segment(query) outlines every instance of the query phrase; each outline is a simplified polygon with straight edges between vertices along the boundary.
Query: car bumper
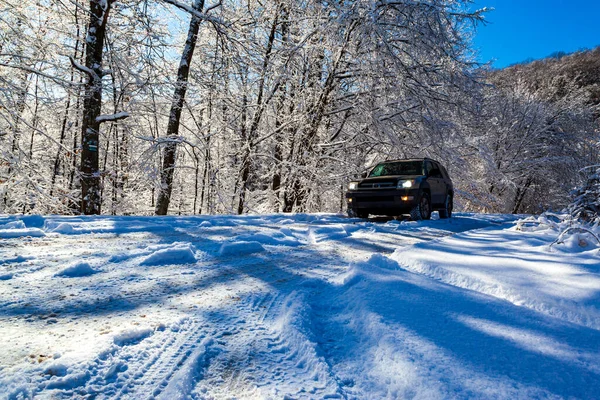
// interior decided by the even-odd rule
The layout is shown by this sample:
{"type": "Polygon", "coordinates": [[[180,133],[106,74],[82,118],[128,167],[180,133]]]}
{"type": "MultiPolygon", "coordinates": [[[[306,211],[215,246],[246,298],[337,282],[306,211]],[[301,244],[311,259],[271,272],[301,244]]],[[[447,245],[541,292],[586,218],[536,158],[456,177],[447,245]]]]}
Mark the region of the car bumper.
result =
{"type": "Polygon", "coordinates": [[[346,194],[347,207],[356,211],[365,211],[371,214],[388,215],[396,215],[410,212],[410,211],[418,202],[420,191],[417,189],[396,189],[394,190],[360,190],[348,192],[346,194]]]}

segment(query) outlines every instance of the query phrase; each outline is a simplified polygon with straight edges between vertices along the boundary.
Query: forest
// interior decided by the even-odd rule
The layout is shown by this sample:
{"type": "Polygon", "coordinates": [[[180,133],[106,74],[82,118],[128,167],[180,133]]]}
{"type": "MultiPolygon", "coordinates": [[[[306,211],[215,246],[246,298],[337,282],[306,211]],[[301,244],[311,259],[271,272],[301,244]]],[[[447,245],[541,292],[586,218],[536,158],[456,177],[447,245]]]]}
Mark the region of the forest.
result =
{"type": "Polygon", "coordinates": [[[556,53],[544,59],[497,70],[477,62],[472,39],[479,25],[486,23],[487,9],[473,10],[470,0],[371,0],[335,2],[318,0],[191,0],[90,0],[83,2],[56,0],[2,0],[0,11],[0,213],[46,214],[179,215],[343,211],[347,183],[379,160],[429,156],[445,164],[455,183],[457,208],[476,212],[531,213],[561,209],[571,202],[572,190],[587,180],[585,167],[600,164],[600,48],[568,54],[556,53]]]}

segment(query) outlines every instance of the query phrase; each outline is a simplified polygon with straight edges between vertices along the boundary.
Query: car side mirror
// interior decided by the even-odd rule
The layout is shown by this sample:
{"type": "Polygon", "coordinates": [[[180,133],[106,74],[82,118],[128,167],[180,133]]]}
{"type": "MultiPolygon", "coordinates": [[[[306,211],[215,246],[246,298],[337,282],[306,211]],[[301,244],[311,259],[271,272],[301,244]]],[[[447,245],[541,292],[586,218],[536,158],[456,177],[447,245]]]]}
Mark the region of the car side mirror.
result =
{"type": "Polygon", "coordinates": [[[362,173],[361,174],[361,178],[363,178],[363,179],[367,177],[367,171],[366,171],[362,173]]]}

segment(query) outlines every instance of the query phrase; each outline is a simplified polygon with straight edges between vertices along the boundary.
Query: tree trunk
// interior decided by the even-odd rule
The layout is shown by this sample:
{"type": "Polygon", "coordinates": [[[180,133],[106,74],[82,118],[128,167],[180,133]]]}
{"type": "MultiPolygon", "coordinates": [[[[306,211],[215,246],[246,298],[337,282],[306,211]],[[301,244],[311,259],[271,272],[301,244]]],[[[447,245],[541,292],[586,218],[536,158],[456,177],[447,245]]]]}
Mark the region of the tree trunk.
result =
{"type": "Polygon", "coordinates": [[[126,185],[128,181],[129,165],[128,154],[128,140],[127,131],[123,130],[121,143],[120,148],[119,156],[120,164],[120,168],[121,172],[118,178],[118,190],[121,202],[125,199],[125,194],[124,190],[126,185]]]}
{"type": "Polygon", "coordinates": [[[201,191],[200,202],[199,214],[203,214],[203,205],[205,201],[206,193],[206,188],[209,183],[208,181],[209,177],[209,172],[211,167],[210,152],[210,134],[205,141],[205,146],[206,146],[205,150],[204,159],[204,168],[201,191]]]}
{"type": "MultiPolygon", "coordinates": [[[[196,215],[197,213],[198,193],[198,189],[199,183],[198,183],[200,171],[199,173],[200,163],[199,157],[196,151],[196,148],[192,148],[192,150],[194,158],[195,167],[194,182],[194,193],[193,210],[193,214],[196,215]]],[[[202,206],[200,204],[200,210],[202,206]]]]}
{"type": "Polygon", "coordinates": [[[514,206],[512,212],[512,214],[517,214],[519,210],[527,192],[534,180],[530,177],[528,177],[523,185],[518,187],[515,197],[515,201],[514,206]]]}
{"type": "MultiPolygon", "coordinates": [[[[275,124],[275,129],[276,133],[274,136],[275,145],[274,152],[275,165],[271,185],[271,189],[275,198],[274,211],[279,212],[281,208],[281,197],[280,195],[282,179],[283,141],[282,129],[283,131],[282,121],[285,108],[285,104],[288,93],[287,90],[287,78],[284,76],[281,81],[279,89],[279,96],[276,107],[275,124]]],[[[285,46],[289,40],[289,15],[287,10],[284,6],[282,9],[281,38],[282,44],[285,46]]]]}
{"type": "MultiPolygon", "coordinates": [[[[168,211],[172,191],[177,145],[177,137],[179,130],[182,109],[186,93],[191,62],[194,51],[197,41],[197,36],[202,19],[196,15],[192,14],[187,37],[184,49],[182,53],[177,75],[177,80],[170,112],[166,136],[168,140],[163,153],[163,161],[161,171],[161,185],[158,196],[155,212],[156,215],[166,215],[168,211]]],[[[194,0],[193,9],[197,11],[202,11],[204,4],[204,0],[194,0]]]]}
{"type": "Polygon", "coordinates": [[[89,77],[85,87],[85,95],[83,109],[82,128],[82,148],[80,169],[82,194],[81,205],[81,211],[86,215],[101,214],[101,194],[99,164],[99,137],[100,123],[97,118],[101,115],[102,97],[102,64],[104,43],[107,23],[110,8],[114,0],[90,0],[90,19],[87,33],[86,44],[85,71],[89,77]]]}

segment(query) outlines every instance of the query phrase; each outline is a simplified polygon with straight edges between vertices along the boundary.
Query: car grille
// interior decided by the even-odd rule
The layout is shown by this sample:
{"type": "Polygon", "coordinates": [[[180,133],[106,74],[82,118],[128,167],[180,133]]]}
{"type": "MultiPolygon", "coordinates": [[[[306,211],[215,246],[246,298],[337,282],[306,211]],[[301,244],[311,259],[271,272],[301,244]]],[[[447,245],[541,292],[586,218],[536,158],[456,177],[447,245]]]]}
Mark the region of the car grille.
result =
{"type": "Polygon", "coordinates": [[[359,185],[359,189],[389,189],[396,188],[396,183],[394,182],[372,182],[374,183],[368,182],[370,183],[360,183],[359,185]]]}

